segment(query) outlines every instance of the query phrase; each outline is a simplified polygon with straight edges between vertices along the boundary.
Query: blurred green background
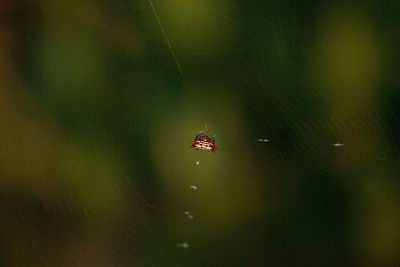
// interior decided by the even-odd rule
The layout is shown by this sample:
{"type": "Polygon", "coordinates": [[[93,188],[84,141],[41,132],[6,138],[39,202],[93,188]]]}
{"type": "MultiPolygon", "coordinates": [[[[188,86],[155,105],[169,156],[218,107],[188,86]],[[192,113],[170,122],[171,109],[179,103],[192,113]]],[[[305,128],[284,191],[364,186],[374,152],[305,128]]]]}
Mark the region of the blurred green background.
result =
{"type": "Polygon", "coordinates": [[[36,0],[1,0],[0,5],[0,233],[0,265],[5,266],[366,266],[400,266],[400,218],[399,119],[400,5],[398,1],[335,1],[152,0],[92,0],[86,1],[36,0]],[[201,130],[216,136],[217,154],[189,149],[190,143],[201,130]]]}

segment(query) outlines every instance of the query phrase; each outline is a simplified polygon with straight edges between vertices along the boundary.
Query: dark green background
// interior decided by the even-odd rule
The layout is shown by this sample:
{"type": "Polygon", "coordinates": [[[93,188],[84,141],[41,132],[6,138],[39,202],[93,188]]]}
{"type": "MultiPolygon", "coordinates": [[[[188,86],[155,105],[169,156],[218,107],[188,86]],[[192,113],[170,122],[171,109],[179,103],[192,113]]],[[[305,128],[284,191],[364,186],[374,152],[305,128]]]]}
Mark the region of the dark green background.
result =
{"type": "Polygon", "coordinates": [[[387,266],[400,265],[400,217],[399,120],[400,4],[395,1],[320,1],[164,0],[113,0],[67,1],[55,0],[23,1],[1,0],[0,8],[0,264],[6,266],[387,266]],[[189,149],[189,143],[201,129],[216,137],[217,154],[189,149]],[[188,211],[195,217],[189,220],[184,211],[188,211]]]}

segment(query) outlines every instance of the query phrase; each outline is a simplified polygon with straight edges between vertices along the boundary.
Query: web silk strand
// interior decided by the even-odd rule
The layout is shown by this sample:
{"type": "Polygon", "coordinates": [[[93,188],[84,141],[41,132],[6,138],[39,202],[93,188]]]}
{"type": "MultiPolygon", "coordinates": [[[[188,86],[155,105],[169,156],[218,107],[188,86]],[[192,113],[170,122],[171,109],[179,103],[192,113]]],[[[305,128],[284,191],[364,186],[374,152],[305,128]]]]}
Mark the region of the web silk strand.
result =
{"type": "Polygon", "coordinates": [[[183,76],[183,73],[180,65],[172,46],[164,29],[162,25],[158,15],[154,6],[152,0],[149,0],[149,2],[151,6],[155,16],[159,25],[163,35],[165,39],[170,50],[174,60],[179,71],[181,76],[183,76]]]}

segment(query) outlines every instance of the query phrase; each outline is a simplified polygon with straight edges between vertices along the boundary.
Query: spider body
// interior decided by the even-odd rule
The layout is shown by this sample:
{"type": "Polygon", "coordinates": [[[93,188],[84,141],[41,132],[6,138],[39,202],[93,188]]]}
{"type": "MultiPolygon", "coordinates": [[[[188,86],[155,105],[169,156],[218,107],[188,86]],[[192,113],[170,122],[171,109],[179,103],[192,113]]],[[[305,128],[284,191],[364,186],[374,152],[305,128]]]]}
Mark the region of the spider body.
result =
{"type": "Polygon", "coordinates": [[[211,152],[216,152],[216,149],[218,149],[215,145],[215,141],[214,136],[212,139],[205,135],[200,135],[200,134],[195,137],[195,140],[190,142],[191,146],[189,147],[194,148],[197,150],[203,150],[211,152]]]}

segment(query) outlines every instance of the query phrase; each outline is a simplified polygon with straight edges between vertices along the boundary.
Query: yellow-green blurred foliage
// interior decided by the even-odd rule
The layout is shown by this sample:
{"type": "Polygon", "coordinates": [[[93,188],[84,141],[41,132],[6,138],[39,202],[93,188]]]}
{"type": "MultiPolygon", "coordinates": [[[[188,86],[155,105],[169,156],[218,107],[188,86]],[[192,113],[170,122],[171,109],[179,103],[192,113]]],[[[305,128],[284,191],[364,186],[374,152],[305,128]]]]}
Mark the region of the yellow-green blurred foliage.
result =
{"type": "Polygon", "coordinates": [[[399,54],[398,21],[400,6],[395,0],[385,5],[377,1],[329,3],[322,1],[240,1],[160,0],[22,1],[3,0],[0,4],[0,195],[0,223],[1,229],[0,264],[6,266],[188,266],[346,265],[385,266],[399,264],[400,236],[400,203],[398,153],[400,127],[398,116],[399,54]],[[217,153],[192,150],[189,144],[202,129],[209,136],[215,134],[217,153]]]}

